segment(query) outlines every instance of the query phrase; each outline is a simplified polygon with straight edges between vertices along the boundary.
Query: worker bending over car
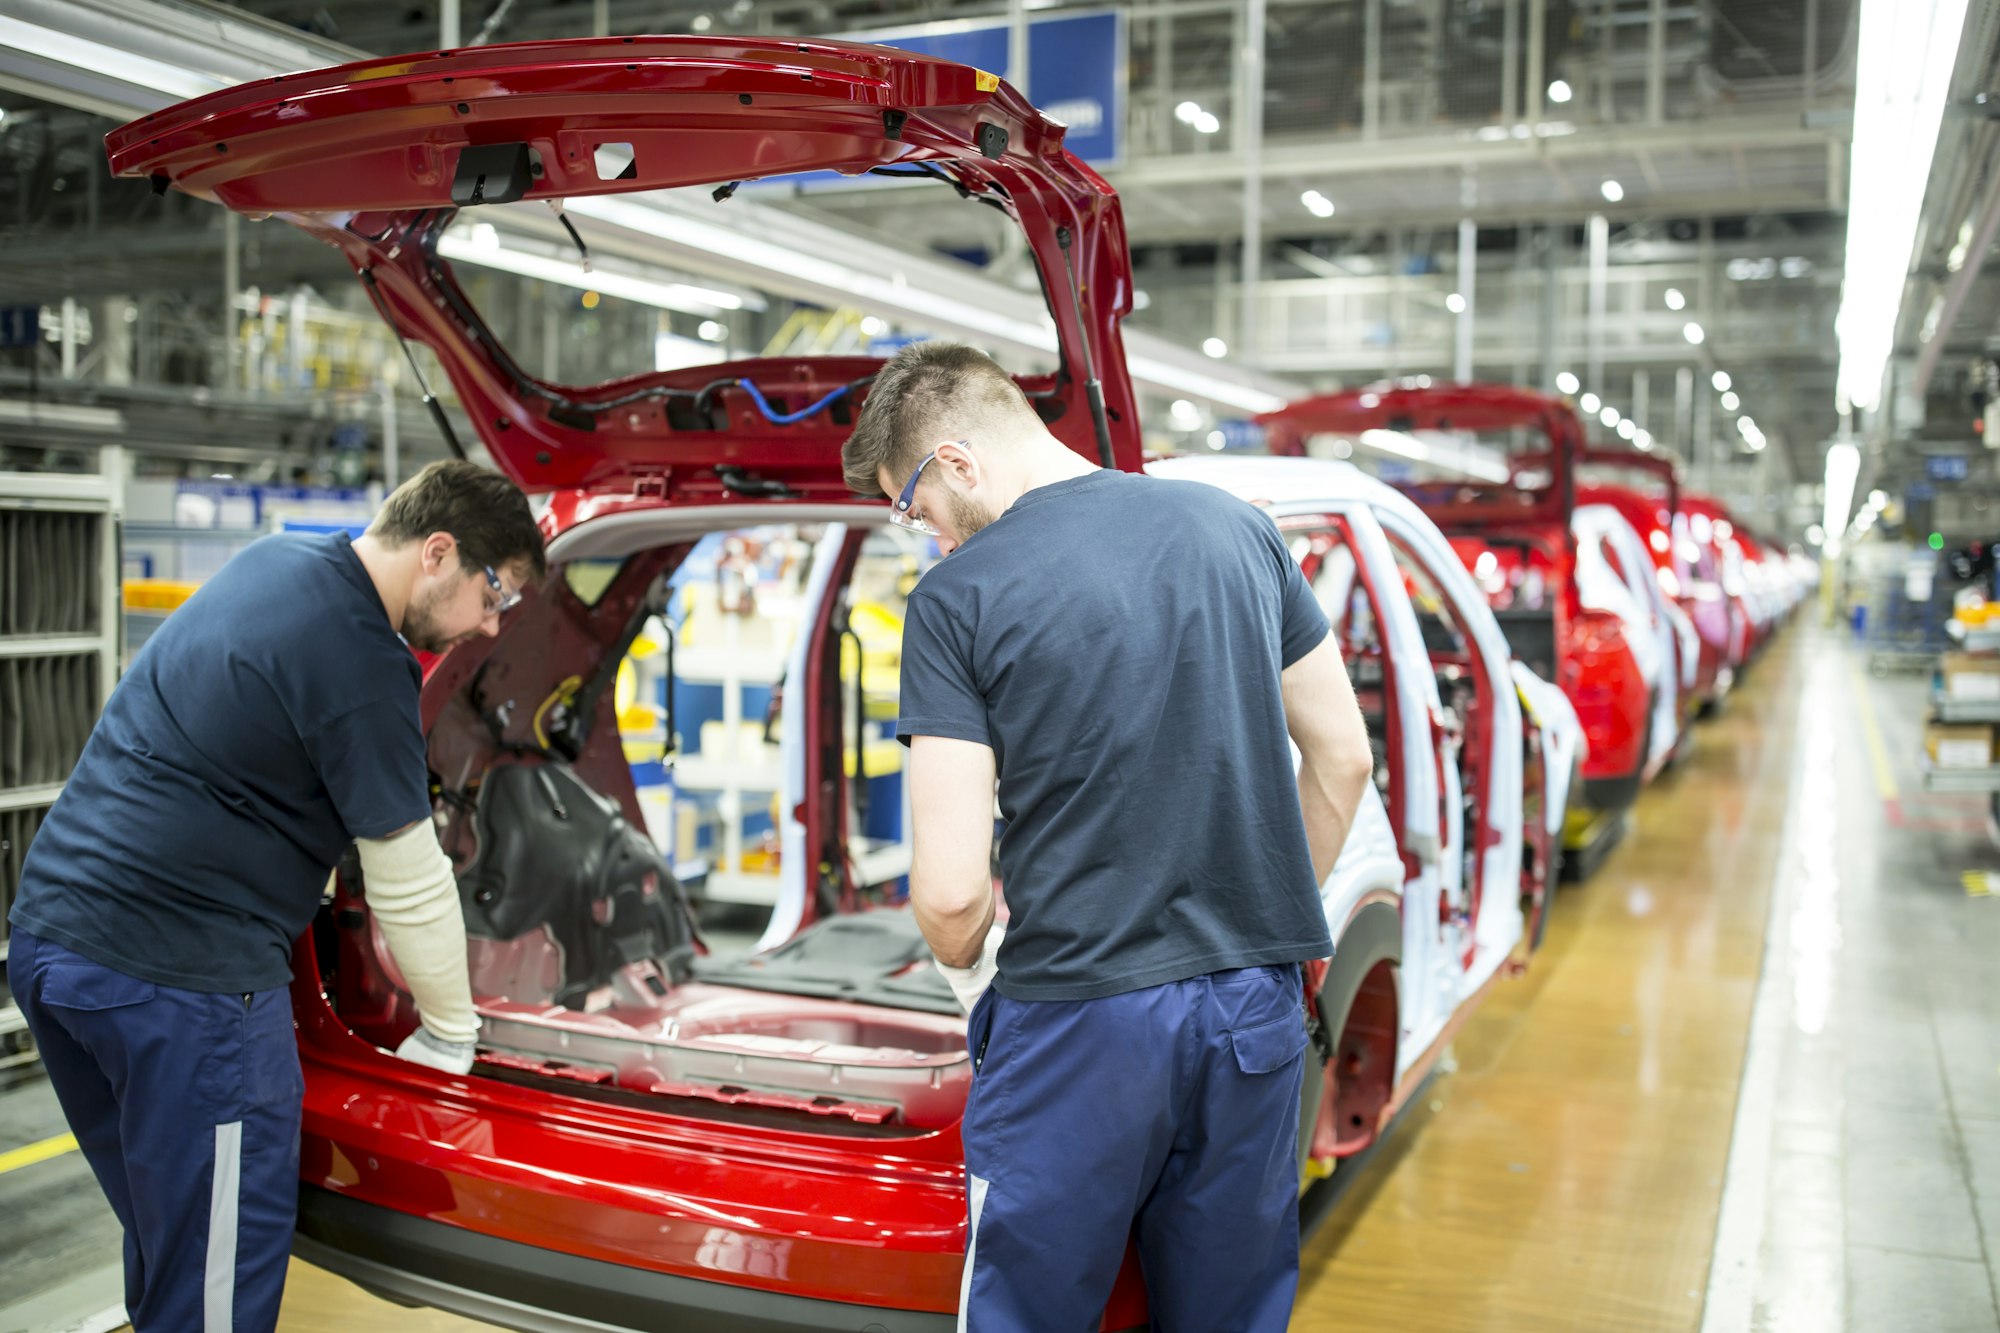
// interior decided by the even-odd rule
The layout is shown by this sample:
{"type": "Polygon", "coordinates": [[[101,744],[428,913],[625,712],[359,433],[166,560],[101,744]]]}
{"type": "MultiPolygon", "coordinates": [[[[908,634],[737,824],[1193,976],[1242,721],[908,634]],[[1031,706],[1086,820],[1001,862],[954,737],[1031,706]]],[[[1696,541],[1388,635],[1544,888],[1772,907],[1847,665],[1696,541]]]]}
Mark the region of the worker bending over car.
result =
{"type": "Polygon", "coordinates": [[[941,967],[966,1006],[975,1076],[964,1121],[969,1221],[960,1328],[982,1333],[1096,1329],[1135,1227],[1155,1327],[1177,1333],[1285,1329],[1297,1285],[1298,1122],[1308,1038],[1300,964],[1332,952],[1318,888],[1332,869],[1373,769],[1365,728],[1326,619],[1270,518],[1214,487],[1099,469],[1051,435],[1012,377],[980,351],[930,341],[902,349],[875,378],[842,462],[851,489],[889,497],[894,521],[933,535],[946,558],[914,587],[905,615],[899,736],[911,745],[912,907],[941,967]],[[998,854],[1010,920],[998,924],[990,868],[995,778],[1005,828],[998,854]]]}
{"type": "Polygon", "coordinates": [[[432,824],[416,648],[439,655],[477,634],[497,634],[500,617],[546,569],[542,538],[524,495],[505,478],[463,461],[432,464],[393,493],[363,537],[279,534],[243,549],[150,638],[111,697],[74,771],[31,846],[13,910],[8,978],[69,1124],[124,1229],[125,1304],[136,1332],[272,1330],[277,1320],[295,1223],[303,1087],[289,994],[291,945],[315,915],[331,870],[357,842],[369,908],[423,1018],[396,1055],[453,1074],[470,1070],[477,1033],[455,877],[432,824]]]}

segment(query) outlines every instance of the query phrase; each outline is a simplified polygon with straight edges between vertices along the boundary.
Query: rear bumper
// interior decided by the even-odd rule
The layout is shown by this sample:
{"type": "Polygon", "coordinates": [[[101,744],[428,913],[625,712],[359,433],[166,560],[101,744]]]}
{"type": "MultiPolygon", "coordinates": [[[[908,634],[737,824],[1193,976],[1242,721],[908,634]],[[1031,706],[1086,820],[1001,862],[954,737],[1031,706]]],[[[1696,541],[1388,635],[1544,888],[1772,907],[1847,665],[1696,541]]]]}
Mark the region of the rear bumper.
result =
{"type": "Polygon", "coordinates": [[[865,1307],[644,1270],[501,1239],[372,1204],[309,1185],[301,1185],[294,1253],[398,1304],[427,1305],[530,1333],[573,1333],[634,1330],[656,1333],[947,1333],[958,1325],[955,1315],[865,1307]]]}

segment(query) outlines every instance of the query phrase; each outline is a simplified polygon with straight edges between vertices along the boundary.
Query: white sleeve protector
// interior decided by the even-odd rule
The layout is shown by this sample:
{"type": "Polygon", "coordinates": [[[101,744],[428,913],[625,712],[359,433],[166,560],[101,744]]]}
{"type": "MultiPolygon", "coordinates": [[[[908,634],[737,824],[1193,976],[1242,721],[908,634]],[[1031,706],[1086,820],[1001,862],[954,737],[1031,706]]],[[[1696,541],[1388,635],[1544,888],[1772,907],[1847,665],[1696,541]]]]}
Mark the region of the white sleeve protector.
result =
{"type": "Polygon", "coordinates": [[[969,1014],[985,990],[997,975],[997,954],[1006,932],[1006,925],[996,920],[990,928],[983,944],[980,956],[971,967],[961,968],[948,965],[934,958],[934,965],[945,978],[964,1009],[969,1014]]]}
{"type": "Polygon", "coordinates": [[[469,986],[466,938],[454,872],[428,820],[387,838],[356,841],[366,885],[366,901],[416,1003],[424,1027],[441,1040],[459,1044],[474,1042],[480,1029],[469,986]]]}

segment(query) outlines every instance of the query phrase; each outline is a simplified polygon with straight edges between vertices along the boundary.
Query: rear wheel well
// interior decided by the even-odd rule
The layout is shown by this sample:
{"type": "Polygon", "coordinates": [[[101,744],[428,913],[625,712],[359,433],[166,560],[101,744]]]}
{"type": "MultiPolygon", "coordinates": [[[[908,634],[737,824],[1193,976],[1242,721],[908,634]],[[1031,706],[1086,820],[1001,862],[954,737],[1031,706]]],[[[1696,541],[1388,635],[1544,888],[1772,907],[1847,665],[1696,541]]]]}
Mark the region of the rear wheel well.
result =
{"type": "Polygon", "coordinates": [[[1390,901],[1365,903],[1342,931],[1317,1000],[1318,1016],[1332,1048],[1312,1104],[1312,1124],[1301,1126],[1302,1157],[1321,1161],[1356,1154],[1374,1143],[1383,1113],[1393,1098],[1400,1019],[1396,974],[1400,961],[1402,915],[1390,901]]]}

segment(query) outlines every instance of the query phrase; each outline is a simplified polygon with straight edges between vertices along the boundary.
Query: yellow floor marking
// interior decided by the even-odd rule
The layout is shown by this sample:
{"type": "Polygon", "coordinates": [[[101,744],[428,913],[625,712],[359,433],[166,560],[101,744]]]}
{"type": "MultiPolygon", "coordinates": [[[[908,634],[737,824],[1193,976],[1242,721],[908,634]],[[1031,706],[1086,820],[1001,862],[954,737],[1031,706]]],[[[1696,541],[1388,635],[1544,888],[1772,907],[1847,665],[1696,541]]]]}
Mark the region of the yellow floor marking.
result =
{"type": "Polygon", "coordinates": [[[1899,800],[1899,792],[1873,707],[1867,680],[1857,665],[1852,674],[1856,689],[1857,711],[1860,718],[1878,792],[1884,802],[1893,802],[1899,800]]]}
{"type": "Polygon", "coordinates": [[[1962,874],[1961,879],[1966,892],[1971,897],[2000,896],[2000,872],[1967,871],[1962,874]]]}
{"type": "Polygon", "coordinates": [[[31,1165],[63,1155],[79,1148],[75,1135],[67,1133],[0,1154],[0,1174],[31,1165]]]}

